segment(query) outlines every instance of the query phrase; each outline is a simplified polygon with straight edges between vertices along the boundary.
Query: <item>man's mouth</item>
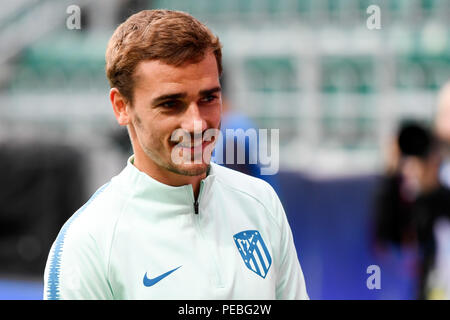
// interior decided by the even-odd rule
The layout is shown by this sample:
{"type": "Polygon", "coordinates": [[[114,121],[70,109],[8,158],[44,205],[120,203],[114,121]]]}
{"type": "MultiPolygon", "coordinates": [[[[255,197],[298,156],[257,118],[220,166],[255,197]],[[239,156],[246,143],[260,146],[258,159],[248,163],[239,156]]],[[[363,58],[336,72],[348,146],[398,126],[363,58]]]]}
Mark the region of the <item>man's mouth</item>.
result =
{"type": "Polygon", "coordinates": [[[206,147],[207,146],[213,142],[213,140],[211,141],[201,141],[201,140],[194,143],[189,144],[185,144],[181,143],[177,145],[179,147],[183,149],[183,151],[197,153],[204,150],[206,147]]]}
{"type": "Polygon", "coordinates": [[[177,145],[183,148],[195,148],[200,146],[206,141],[199,140],[192,143],[187,143],[189,144],[181,143],[177,145]]]}
{"type": "Polygon", "coordinates": [[[205,140],[205,136],[202,137],[204,138],[191,141],[188,143],[183,142],[183,141],[179,142],[175,142],[171,141],[171,144],[175,147],[183,149],[183,151],[190,152],[199,153],[197,152],[202,151],[210,144],[215,142],[215,138],[214,136],[210,137],[205,140]]]}

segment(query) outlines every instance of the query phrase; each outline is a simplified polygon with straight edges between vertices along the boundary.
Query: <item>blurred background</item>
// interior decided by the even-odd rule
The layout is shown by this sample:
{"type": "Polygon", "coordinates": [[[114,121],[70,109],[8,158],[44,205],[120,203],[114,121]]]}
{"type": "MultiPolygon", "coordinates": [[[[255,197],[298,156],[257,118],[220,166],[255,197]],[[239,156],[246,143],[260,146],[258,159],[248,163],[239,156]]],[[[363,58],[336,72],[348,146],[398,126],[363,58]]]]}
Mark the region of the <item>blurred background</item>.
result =
{"type": "MultiPolygon", "coordinates": [[[[403,159],[425,159],[420,152],[411,154],[395,147],[401,125],[406,118],[433,132],[438,112],[440,89],[450,78],[450,0],[96,0],[89,1],[33,0],[2,0],[0,16],[0,299],[42,299],[43,273],[49,249],[63,223],[84,203],[95,190],[123,168],[131,151],[126,131],[116,124],[108,98],[109,87],[104,73],[104,56],[107,43],[115,28],[131,14],[143,9],[164,8],[186,11],[208,25],[219,37],[223,45],[227,108],[256,127],[280,130],[280,172],[275,176],[265,177],[278,191],[289,219],[311,299],[417,299],[423,281],[420,236],[413,236],[411,240],[380,239],[381,218],[380,203],[395,203],[395,199],[380,198],[386,178],[395,173],[404,174],[403,159]],[[367,268],[372,265],[380,266],[381,288],[369,289],[367,268]],[[374,14],[366,11],[371,4],[380,7],[380,28],[370,30],[367,21],[374,14]],[[73,23],[79,7],[80,24],[73,23]]],[[[415,201],[422,187],[413,192],[415,201]]],[[[417,135],[408,141],[414,145],[417,135]]],[[[395,229],[403,235],[402,226],[395,229]]]]}

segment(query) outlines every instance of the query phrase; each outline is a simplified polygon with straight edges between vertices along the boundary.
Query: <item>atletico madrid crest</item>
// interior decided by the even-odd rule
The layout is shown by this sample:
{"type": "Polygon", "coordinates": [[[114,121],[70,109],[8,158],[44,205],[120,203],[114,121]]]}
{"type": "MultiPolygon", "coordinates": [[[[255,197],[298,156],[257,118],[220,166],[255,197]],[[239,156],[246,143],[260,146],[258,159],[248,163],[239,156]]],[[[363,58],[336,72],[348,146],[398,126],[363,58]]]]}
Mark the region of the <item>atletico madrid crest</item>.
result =
{"type": "Polygon", "coordinates": [[[272,262],[272,259],[268,250],[262,238],[260,233],[256,230],[248,230],[235,234],[233,237],[238,250],[247,268],[254,272],[263,278],[267,275],[272,262]]]}

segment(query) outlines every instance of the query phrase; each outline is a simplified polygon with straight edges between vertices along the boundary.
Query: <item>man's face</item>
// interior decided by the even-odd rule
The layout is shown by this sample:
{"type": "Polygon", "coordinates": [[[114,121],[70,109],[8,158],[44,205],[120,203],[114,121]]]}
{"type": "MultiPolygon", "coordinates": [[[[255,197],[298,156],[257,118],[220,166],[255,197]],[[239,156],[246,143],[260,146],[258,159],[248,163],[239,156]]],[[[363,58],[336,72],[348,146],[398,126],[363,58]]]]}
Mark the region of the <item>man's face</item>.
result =
{"type": "Polygon", "coordinates": [[[136,69],[136,85],[134,91],[134,103],[129,108],[130,122],[129,127],[136,155],[140,151],[151,162],[161,169],[187,176],[196,176],[205,173],[208,167],[214,140],[208,141],[201,140],[198,135],[194,137],[194,128],[196,133],[203,133],[209,129],[218,129],[220,125],[221,111],[221,96],[218,69],[214,53],[208,53],[203,60],[197,63],[186,64],[180,67],[171,66],[156,60],[140,62],[136,69]],[[176,129],[189,133],[191,138],[190,145],[179,148],[179,141],[172,141],[172,135],[176,129]],[[193,161],[174,162],[173,154],[185,157],[193,161]],[[201,161],[194,162],[194,153],[202,153],[201,161]]]}

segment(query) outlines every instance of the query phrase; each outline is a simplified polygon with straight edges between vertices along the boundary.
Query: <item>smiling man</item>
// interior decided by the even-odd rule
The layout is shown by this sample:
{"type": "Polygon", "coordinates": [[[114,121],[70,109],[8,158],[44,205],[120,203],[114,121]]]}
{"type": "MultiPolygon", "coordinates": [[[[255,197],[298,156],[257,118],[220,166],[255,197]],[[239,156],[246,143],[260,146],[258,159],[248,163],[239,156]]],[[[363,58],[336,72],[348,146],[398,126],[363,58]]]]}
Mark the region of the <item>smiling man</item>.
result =
{"type": "Polygon", "coordinates": [[[118,124],[127,127],[134,152],[123,171],[102,187],[63,226],[51,249],[45,272],[45,299],[308,299],[305,283],[290,229],[282,206],[274,190],[263,181],[209,162],[220,125],[222,101],[219,78],[221,73],[221,44],[207,27],[186,13],[166,10],[146,10],[132,16],[117,28],[109,42],[106,54],[106,71],[111,87],[109,96],[118,124]]]}
{"type": "Polygon", "coordinates": [[[127,98],[120,93],[119,89],[115,87],[111,89],[110,98],[119,124],[128,126],[134,152],[134,166],[159,181],[169,185],[176,186],[192,184],[196,195],[199,189],[200,179],[205,178],[209,163],[209,159],[196,163],[193,159],[196,149],[203,154],[207,146],[215,141],[202,141],[202,133],[209,129],[219,129],[221,110],[221,101],[218,64],[212,49],[206,49],[202,56],[198,57],[198,61],[189,61],[180,66],[169,65],[160,60],[143,61],[138,64],[135,71],[137,79],[133,94],[133,103],[128,103],[132,97],[127,98]],[[190,137],[191,133],[194,137],[196,123],[200,128],[198,137],[186,139],[183,135],[181,141],[172,139],[174,130],[181,129],[190,137]],[[190,160],[177,164],[173,161],[174,152],[173,148],[178,148],[182,158],[190,160]],[[186,145],[185,140],[192,140],[186,145]]]}

